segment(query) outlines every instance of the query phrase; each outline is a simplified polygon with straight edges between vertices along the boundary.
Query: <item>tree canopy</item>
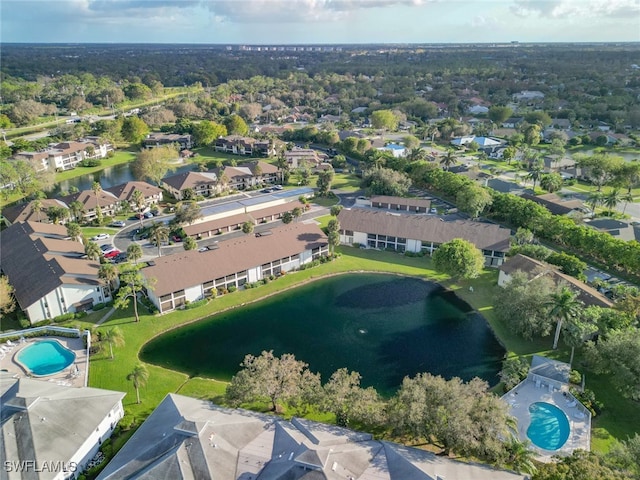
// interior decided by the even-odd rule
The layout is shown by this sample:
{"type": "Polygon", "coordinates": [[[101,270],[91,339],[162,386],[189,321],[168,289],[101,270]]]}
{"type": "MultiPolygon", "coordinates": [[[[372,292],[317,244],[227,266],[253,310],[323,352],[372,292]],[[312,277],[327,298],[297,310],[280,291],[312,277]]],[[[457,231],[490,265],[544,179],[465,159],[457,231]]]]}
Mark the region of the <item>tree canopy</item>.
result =
{"type": "Polygon", "coordinates": [[[463,278],[468,279],[478,277],[483,269],[485,260],[481,251],[475,247],[472,243],[460,238],[457,238],[443,244],[434,252],[433,257],[434,266],[437,271],[448,274],[454,278],[463,278]]]}

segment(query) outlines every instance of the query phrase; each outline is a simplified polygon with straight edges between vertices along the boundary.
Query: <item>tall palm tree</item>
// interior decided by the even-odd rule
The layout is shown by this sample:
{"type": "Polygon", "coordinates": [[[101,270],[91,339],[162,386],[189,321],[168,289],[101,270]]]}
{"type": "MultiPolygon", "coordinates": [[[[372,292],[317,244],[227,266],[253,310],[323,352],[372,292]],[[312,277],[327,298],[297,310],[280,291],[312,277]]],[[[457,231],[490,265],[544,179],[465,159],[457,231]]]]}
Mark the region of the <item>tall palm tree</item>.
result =
{"type": "Polygon", "coordinates": [[[133,261],[136,265],[138,260],[142,257],[143,253],[142,248],[139,244],[135,243],[132,243],[128,246],[127,251],[127,259],[133,261]]]}
{"type": "Polygon", "coordinates": [[[99,266],[98,277],[101,279],[106,281],[108,285],[110,290],[112,289],[115,281],[118,277],[119,272],[117,267],[111,263],[106,263],[99,266]]]}
{"type": "Polygon", "coordinates": [[[628,204],[633,202],[634,198],[633,194],[629,193],[626,193],[621,196],[621,201],[624,202],[624,207],[622,213],[625,214],[628,204]]]}
{"type": "Polygon", "coordinates": [[[557,346],[563,322],[567,322],[579,315],[584,303],[577,299],[577,295],[572,289],[565,285],[563,285],[556,291],[551,294],[549,300],[546,304],[550,317],[556,319],[557,323],[554,338],[553,349],[557,349],[557,346]]]}
{"type": "Polygon", "coordinates": [[[102,190],[101,184],[98,182],[93,182],[92,187],[92,189],[96,197],[96,219],[98,219],[98,221],[101,221],[102,215],[101,209],[99,201],[99,195],[102,190]]]}
{"type": "Polygon", "coordinates": [[[66,227],[67,235],[74,241],[78,241],[81,239],[82,233],[81,227],[76,223],[71,222],[66,225],[66,227]]]}
{"type": "Polygon", "coordinates": [[[38,223],[39,222],[41,222],[41,216],[43,205],[41,200],[40,199],[36,199],[31,202],[31,212],[32,214],[36,214],[38,223]]]}
{"type": "Polygon", "coordinates": [[[114,327],[110,329],[100,333],[100,341],[109,346],[110,353],[110,357],[113,361],[114,358],[113,349],[114,345],[116,347],[124,346],[125,342],[123,333],[119,327],[114,327]]]}
{"type": "Polygon", "coordinates": [[[90,260],[99,260],[100,257],[102,252],[98,244],[92,241],[88,241],[86,245],[85,246],[85,253],[90,260]]]}
{"type": "Polygon", "coordinates": [[[70,212],[71,213],[73,217],[75,222],[80,222],[80,221],[84,214],[84,206],[81,201],[75,200],[73,201],[72,201],[68,204],[70,212]]]}
{"type": "Polygon", "coordinates": [[[161,248],[162,242],[168,241],[169,235],[169,228],[160,222],[154,222],[149,228],[149,237],[153,239],[156,243],[158,250],[158,257],[161,256],[161,248]]]}
{"type": "Polygon", "coordinates": [[[141,213],[145,206],[146,205],[144,196],[142,192],[138,190],[135,190],[133,194],[132,199],[134,203],[139,216],[140,224],[142,228],[143,225],[142,217],[141,213]]]}
{"type": "Polygon", "coordinates": [[[598,191],[594,191],[596,192],[591,192],[588,196],[586,200],[587,205],[591,206],[592,208],[592,215],[590,216],[594,217],[595,215],[596,208],[603,203],[604,199],[602,192],[598,191]]]}
{"type": "Polygon", "coordinates": [[[442,158],[440,161],[440,163],[443,167],[444,170],[448,171],[450,167],[456,164],[457,162],[457,156],[454,150],[452,149],[448,149],[446,153],[442,158]]]}
{"type": "Polygon", "coordinates": [[[622,195],[619,189],[615,188],[605,195],[603,199],[603,205],[610,210],[614,210],[618,204],[622,202],[622,195]]]}
{"type": "Polygon", "coordinates": [[[146,367],[142,364],[138,363],[134,368],[132,372],[127,375],[127,380],[132,382],[134,387],[136,391],[137,403],[140,404],[139,388],[144,387],[149,377],[149,373],[146,367]]]}

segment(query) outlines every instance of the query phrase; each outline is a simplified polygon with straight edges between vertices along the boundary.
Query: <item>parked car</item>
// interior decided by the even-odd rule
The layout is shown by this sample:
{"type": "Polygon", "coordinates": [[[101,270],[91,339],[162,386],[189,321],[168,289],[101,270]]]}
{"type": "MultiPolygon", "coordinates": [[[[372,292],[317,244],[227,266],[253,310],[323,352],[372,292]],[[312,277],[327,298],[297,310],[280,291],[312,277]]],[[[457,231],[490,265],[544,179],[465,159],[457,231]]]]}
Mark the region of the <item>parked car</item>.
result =
{"type": "Polygon", "coordinates": [[[182,238],[180,236],[176,235],[175,235],[171,237],[171,240],[175,242],[182,242],[182,238]]]}
{"type": "Polygon", "coordinates": [[[101,248],[102,254],[106,256],[106,254],[110,253],[117,250],[113,245],[103,245],[101,248]]]}
{"type": "Polygon", "coordinates": [[[275,185],[273,188],[276,190],[281,190],[283,189],[282,185],[275,185]]]}
{"type": "Polygon", "coordinates": [[[438,213],[437,208],[433,207],[431,209],[430,207],[429,213],[432,214],[436,214],[438,213]]]}
{"type": "Polygon", "coordinates": [[[260,191],[263,193],[271,193],[272,191],[272,189],[270,188],[266,188],[260,191]]]}
{"type": "Polygon", "coordinates": [[[106,233],[103,233],[96,235],[90,239],[93,241],[98,241],[105,240],[110,238],[110,235],[106,233]]]}
{"type": "Polygon", "coordinates": [[[121,263],[127,261],[127,259],[128,257],[126,252],[119,252],[113,259],[113,263],[121,263]]]}
{"type": "Polygon", "coordinates": [[[151,218],[155,215],[151,212],[148,212],[144,213],[144,218],[151,218]]]}
{"type": "Polygon", "coordinates": [[[105,253],[104,256],[106,258],[114,258],[118,256],[118,255],[122,253],[118,250],[114,248],[114,249],[105,253]]]}
{"type": "Polygon", "coordinates": [[[126,223],[123,221],[115,221],[111,223],[110,226],[115,227],[119,227],[121,228],[126,226],[126,223]]]}

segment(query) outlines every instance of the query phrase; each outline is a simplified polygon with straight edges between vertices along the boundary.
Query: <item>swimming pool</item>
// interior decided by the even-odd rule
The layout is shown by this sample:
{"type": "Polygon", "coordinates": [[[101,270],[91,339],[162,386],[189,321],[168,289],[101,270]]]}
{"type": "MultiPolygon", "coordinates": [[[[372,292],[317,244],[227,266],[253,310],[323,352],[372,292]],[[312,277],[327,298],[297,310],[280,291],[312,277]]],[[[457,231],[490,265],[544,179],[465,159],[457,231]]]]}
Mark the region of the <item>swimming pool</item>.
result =
{"type": "Polygon", "coordinates": [[[561,448],[568,439],[570,431],[570,426],[566,414],[559,408],[551,404],[543,402],[537,402],[529,405],[529,411],[531,415],[531,422],[527,431],[527,435],[533,444],[543,449],[552,451],[561,448]]]}
{"type": "Polygon", "coordinates": [[[76,357],[75,353],[65,347],[56,340],[43,340],[37,342],[22,349],[17,355],[16,360],[34,376],[48,376],[62,371],[74,362],[76,357]]]}

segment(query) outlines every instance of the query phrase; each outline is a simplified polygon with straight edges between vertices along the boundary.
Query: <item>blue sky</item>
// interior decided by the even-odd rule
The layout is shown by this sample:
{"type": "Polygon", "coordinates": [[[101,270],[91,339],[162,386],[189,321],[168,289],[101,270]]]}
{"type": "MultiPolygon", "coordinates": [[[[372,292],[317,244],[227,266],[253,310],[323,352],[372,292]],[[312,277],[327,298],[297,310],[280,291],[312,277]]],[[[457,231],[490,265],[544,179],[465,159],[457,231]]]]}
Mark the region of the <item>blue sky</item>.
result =
{"type": "Polygon", "coordinates": [[[589,42],[640,41],[640,0],[305,0],[3,0],[0,4],[1,42],[215,43],[220,44],[401,43],[506,42],[515,40],[523,42],[589,42]]]}

